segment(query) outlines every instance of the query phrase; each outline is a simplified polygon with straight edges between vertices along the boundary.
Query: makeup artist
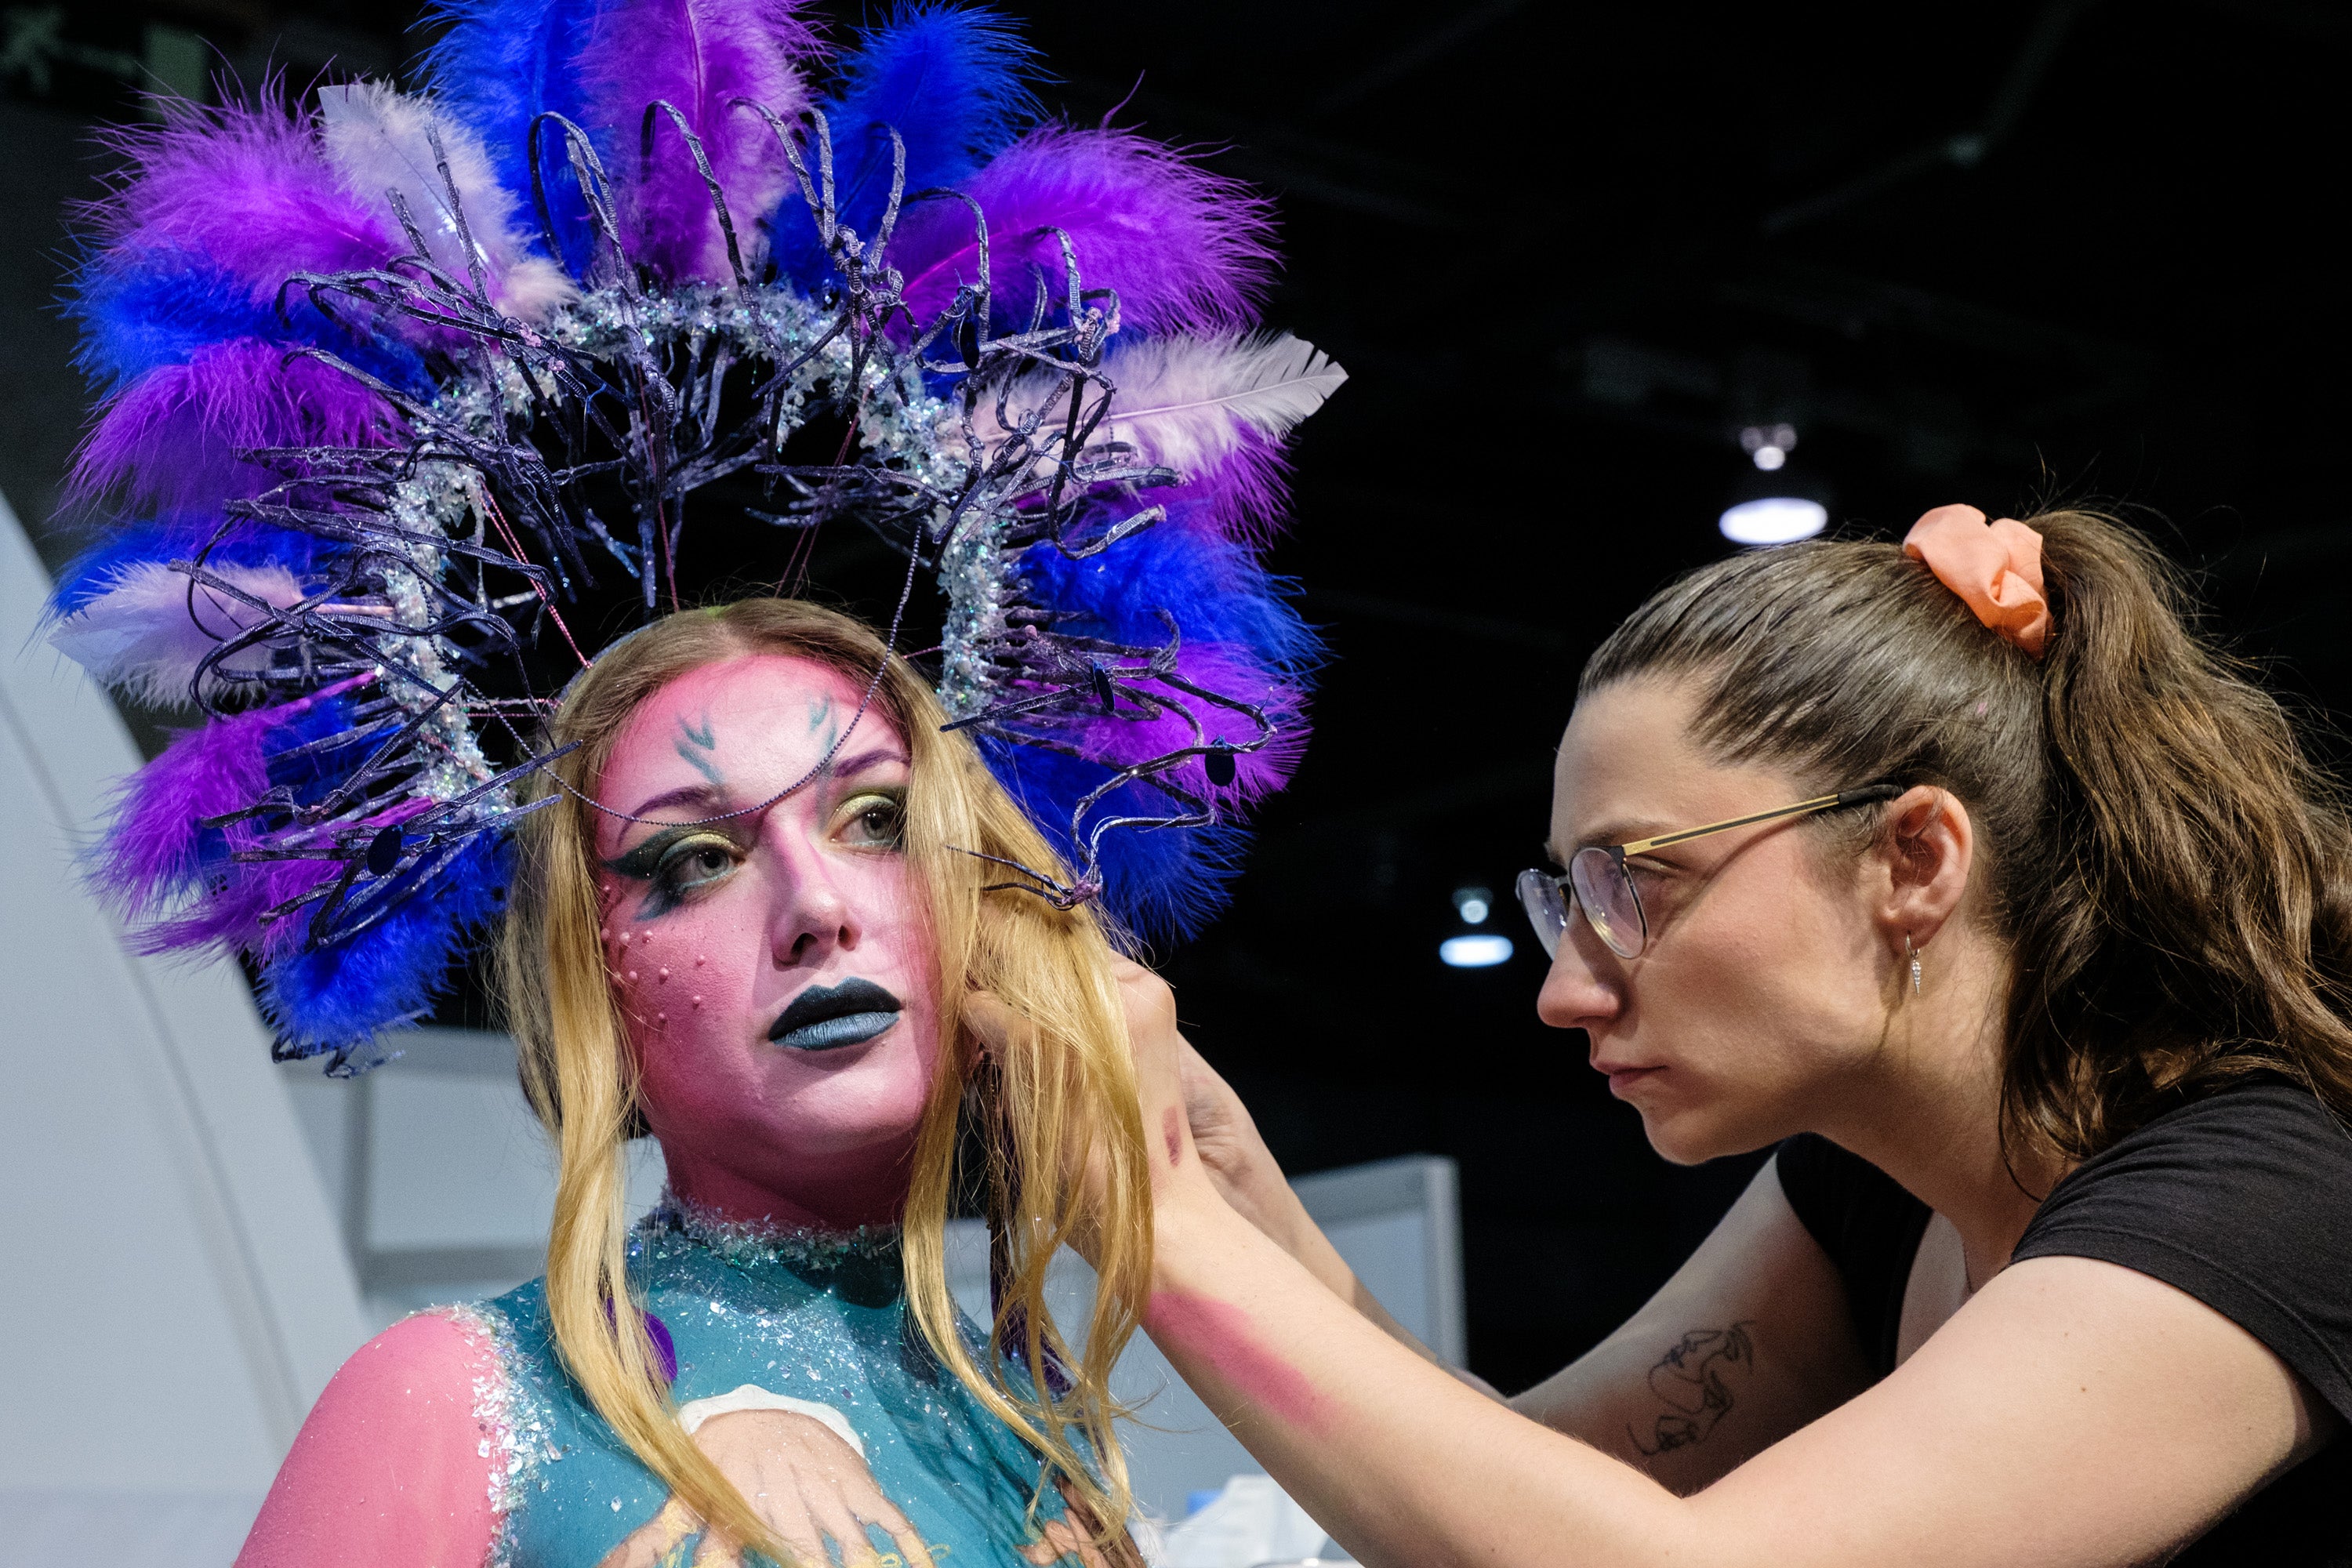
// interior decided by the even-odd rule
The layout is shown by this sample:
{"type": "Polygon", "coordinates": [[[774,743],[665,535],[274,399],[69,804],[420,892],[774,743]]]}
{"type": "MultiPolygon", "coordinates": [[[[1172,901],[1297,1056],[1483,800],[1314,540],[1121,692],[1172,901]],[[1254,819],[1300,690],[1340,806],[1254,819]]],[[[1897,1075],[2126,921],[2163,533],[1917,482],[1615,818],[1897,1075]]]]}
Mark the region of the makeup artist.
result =
{"type": "Polygon", "coordinates": [[[1363,1563],[1388,1568],[1552,1564],[2322,1564],[2352,1557],[2343,1425],[2352,1395],[2352,837],[2343,806],[2276,700],[2196,635],[2179,580],[2147,543],[2111,519],[2058,510],[2015,522],[1953,505],[1927,514],[1904,542],[1817,542],[1727,558],[1670,584],[1615,631],[1586,665],[1557,760],[1549,868],[1526,874],[1520,892],[1553,963],[1538,1004],[1546,1023],[1573,1031],[1670,1161],[1777,1150],[1704,1245],[1630,1321],[1553,1376],[1506,1401],[1441,1368],[1380,1316],[1297,1204],[1232,1093],[1178,1037],[1166,988],[1138,971],[1126,979],[1149,1125],[1165,1132],[1149,1332],[1275,1478],[1363,1563]]]}

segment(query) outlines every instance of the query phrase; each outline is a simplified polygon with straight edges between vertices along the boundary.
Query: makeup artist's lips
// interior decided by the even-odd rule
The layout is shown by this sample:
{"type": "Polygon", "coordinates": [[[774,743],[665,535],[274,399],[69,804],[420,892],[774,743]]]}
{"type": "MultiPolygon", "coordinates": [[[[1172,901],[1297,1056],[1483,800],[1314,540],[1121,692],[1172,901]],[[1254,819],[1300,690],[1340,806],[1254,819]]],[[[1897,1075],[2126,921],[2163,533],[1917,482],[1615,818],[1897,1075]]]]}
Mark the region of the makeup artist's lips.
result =
{"type": "Polygon", "coordinates": [[[881,985],[860,978],[851,978],[831,987],[811,986],[797,995],[770,1028],[767,1038],[786,1048],[812,1051],[837,1049],[865,1043],[885,1032],[897,1021],[904,1004],[881,985]]]}
{"type": "Polygon", "coordinates": [[[1664,1066],[1636,1067],[1632,1066],[1612,1067],[1595,1063],[1596,1069],[1606,1074],[1612,1094],[1622,1099],[1629,1089],[1664,1070],[1664,1066]]]}

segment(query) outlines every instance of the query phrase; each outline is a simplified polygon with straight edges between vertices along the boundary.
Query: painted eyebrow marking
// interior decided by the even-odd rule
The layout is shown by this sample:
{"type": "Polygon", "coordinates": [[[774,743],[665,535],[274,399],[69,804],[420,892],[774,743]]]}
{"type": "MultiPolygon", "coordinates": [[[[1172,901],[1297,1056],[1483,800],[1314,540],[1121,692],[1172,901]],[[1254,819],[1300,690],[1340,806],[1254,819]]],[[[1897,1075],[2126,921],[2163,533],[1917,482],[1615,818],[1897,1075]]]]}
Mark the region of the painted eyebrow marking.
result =
{"type": "Polygon", "coordinates": [[[900,765],[910,765],[909,759],[897,748],[885,746],[873,749],[846,759],[838,760],[827,767],[827,773],[835,777],[850,776],[880,763],[897,763],[900,765]]]}
{"type": "Polygon", "coordinates": [[[716,787],[724,788],[725,780],[709,753],[715,752],[715,727],[707,708],[701,716],[701,727],[698,731],[682,716],[677,721],[682,738],[674,742],[674,748],[678,755],[716,787]]]}

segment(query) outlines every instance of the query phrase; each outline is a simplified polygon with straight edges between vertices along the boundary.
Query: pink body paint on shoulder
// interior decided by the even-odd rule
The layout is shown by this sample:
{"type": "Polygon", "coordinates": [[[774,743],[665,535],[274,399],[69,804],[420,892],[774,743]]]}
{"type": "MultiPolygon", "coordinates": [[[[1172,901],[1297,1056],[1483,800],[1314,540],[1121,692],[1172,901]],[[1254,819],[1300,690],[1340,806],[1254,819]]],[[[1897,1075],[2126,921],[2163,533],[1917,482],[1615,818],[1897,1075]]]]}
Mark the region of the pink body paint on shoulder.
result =
{"type": "Polygon", "coordinates": [[[236,1568],[311,1568],[328,1563],[364,1568],[468,1568],[487,1561],[498,1524],[491,1500],[491,1468],[475,1412],[476,1380],[496,1374],[495,1349],[448,1318],[427,1313],[398,1322],[362,1348],[338,1372],[302,1426],[236,1561],[236,1568]]]}
{"type": "Polygon", "coordinates": [[[1198,1357],[1235,1390],[1268,1414],[1313,1434],[1325,1429],[1325,1399],[1302,1373],[1257,1342],[1245,1313],[1229,1303],[1184,1291],[1162,1290],[1152,1293],[1143,1318],[1144,1326],[1160,1347],[1198,1357]]]}

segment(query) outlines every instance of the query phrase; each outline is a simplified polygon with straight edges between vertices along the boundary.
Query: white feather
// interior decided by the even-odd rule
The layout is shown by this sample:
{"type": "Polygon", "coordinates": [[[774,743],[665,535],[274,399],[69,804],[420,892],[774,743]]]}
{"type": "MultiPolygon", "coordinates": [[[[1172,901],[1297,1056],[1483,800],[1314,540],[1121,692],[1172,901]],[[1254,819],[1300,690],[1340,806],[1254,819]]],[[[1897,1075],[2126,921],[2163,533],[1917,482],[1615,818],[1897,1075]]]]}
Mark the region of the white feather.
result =
{"type": "MultiPolygon", "coordinates": [[[[1276,439],[1319,407],[1348,379],[1344,371],[1313,345],[1286,333],[1201,338],[1181,337],[1135,341],[1106,355],[1101,373],[1117,389],[1109,412],[1090,438],[1093,443],[1126,442],[1143,458],[1190,477],[1213,468],[1240,447],[1247,431],[1276,439]]],[[[1058,376],[1042,372],[1022,378],[1005,404],[1016,416],[1041,405],[1040,435],[1058,428],[1066,416],[1067,395],[1058,376]]],[[[984,400],[979,428],[992,447],[1006,434],[995,421],[993,400],[984,400]]]]}
{"type": "Polygon", "coordinates": [[[542,320],[550,308],[577,296],[572,281],[553,262],[533,254],[518,223],[518,203],[499,181],[478,138],[470,128],[424,97],[403,94],[383,82],[325,86],[319,92],[323,151],[346,187],[362,198],[379,204],[398,232],[388,193],[398,192],[438,266],[461,281],[469,275],[457,214],[460,211],[494,299],[509,314],[526,320],[542,320]],[[437,133],[450,171],[446,183],[437,167],[427,129],[437,133]],[[457,208],[453,210],[450,185],[456,188],[457,208]]]}
{"type": "MultiPolygon", "coordinates": [[[[112,577],[105,590],[55,627],[48,637],[53,646],[82,666],[100,683],[147,706],[173,706],[187,703],[197,664],[207,654],[263,618],[254,608],[159,562],[128,565],[112,577]]],[[[301,602],[307,595],[291,572],[282,565],[224,565],[207,569],[244,593],[281,608],[301,602]]],[[[257,644],[215,667],[228,673],[257,673],[268,665],[271,649],[257,644]]]]}

